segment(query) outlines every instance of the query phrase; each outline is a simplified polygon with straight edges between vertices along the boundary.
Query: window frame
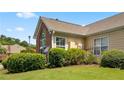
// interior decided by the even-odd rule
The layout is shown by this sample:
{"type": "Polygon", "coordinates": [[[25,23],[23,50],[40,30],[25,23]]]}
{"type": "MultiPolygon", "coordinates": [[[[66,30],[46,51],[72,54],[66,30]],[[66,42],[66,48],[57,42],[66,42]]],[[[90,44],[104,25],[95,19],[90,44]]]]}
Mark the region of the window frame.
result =
{"type": "Polygon", "coordinates": [[[66,38],[61,36],[55,36],[55,42],[54,40],[56,48],[62,48],[66,49],[66,38]],[[64,46],[58,45],[56,43],[56,38],[60,38],[65,39],[65,45],[64,46]],[[57,47],[58,46],[60,47],[57,47]]]}
{"type": "Polygon", "coordinates": [[[94,53],[95,49],[95,40],[100,39],[100,47],[99,45],[100,49],[100,54],[98,55],[101,55],[102,49],[101,50],[102,46],[102,42],[101,42],[103,38],[107,38],[107,50],[109,50],[109,37],[107,36],[103,36],[95,38],[93,40],[93,54],[97,55],[94,53]]]}
{"type": "Polygon", "coordinates": [[[42,31],[41,36],[41,47],[46,47],[46,32],[44,31],[42,31]],[[44,46],[43,43],[43,39],[44,37],[44,46]],[[45,36],[43,37],[43,32],[45,36]]]}

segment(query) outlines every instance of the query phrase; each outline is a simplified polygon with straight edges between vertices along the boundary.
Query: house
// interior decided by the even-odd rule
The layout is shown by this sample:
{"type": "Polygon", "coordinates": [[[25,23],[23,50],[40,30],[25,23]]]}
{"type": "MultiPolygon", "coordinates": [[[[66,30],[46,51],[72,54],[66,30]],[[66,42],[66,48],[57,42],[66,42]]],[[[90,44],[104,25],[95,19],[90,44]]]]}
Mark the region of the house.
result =
{"type": "MultiPolygon", "coordinates": [[[[40,17],[34,34],[34,38],[36,38],[36,51],[39,52],[41,48],[46,47],[54,48],[58,47],[67,49],[70,48],[79,48],[84,49],[90,51],[92,51],[94,54],[99,55],[102,51],[106,50],[115,49],[119,49],[124,50],[124,13],[120,13],[120,14],[115,15],[98,21],[87,25],[86,26],[82,26],[80,25],[62,21],[58,19],[47,18],[45,17],[40,17]]],[[[82,18],[81,20],[83,20],[82,18]]]]}
{"type": "Polygon", "coordinates": [[[7,50],[7,54],[18,53],[19,53],[23,50],[26,50],[26,48],[21,46],[17,44],[13,44],[15,45],[2,45],[2,47],[3,47],[7,50]]]}

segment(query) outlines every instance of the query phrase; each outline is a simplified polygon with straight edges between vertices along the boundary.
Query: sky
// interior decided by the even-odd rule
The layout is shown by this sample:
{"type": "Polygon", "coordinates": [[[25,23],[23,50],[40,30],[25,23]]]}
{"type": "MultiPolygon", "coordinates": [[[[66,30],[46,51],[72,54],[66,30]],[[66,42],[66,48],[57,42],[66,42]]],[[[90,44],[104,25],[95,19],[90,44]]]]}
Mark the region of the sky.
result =
{"type": "Polygon", "coordinates": [[[12,37],[17,38],[21,40],[26,40],[28,43],[28,37],[30,34],[31,38],[31,42],[32,44],[36,44],[36,40],[34,38],[33,40],[33,35],[35,31],[35,29],[40,15],[41,16],[51,18],[59,19],[60,20],[69,22],[79,24],[83,26],[94,22],[110,16],[112,16],[119,13],[115,12],[0,12],[0,35],[2,34],[8,36],[8,37],[12,37]]]}

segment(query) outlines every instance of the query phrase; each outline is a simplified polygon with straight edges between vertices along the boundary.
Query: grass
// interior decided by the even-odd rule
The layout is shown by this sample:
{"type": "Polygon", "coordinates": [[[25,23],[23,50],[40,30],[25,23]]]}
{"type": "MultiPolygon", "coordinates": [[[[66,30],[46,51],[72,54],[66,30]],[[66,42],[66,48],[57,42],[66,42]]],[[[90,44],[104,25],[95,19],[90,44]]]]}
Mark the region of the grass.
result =
{"type": "Polygon", "coordinates": [[[115,69],[109,68],[104,68],[94,65],[96,66],[92,65],[88,65],[82,66],[84,65],[77,65],[79,66],[74,66],[59,68],[50,69],[38,70],[26,72],[20,73],[11,74],[7,74],[7,71],[5,70],[1,70],[0,73],[0,79],[3,80],[124,80],[124,70],[115,69]]]}

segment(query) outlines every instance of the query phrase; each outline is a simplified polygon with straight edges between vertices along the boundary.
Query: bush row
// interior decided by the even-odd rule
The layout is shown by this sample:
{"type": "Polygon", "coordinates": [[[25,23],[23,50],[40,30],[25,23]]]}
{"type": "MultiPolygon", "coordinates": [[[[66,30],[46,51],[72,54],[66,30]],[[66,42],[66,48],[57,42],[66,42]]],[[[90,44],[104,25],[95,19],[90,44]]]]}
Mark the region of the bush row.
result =
{"type": "Polygon", "coordinates": [[[80,49],[76,49],[74,48],[66,50],[61,48],[52,48],[51,50],[50,48],[49,55],[48,59],[49,61],[46,65],[46,56],[42,54],[31,53],[27,53],[13,54],[7,59],[2,62],[2,63],[4,67],[4,68],[8,69],[8,71],[12,73],[23,72],[33,70],[42,69],[46,67],[46,66],[50,68],[60,67],[65,66],[71,65],[88,64],[97,64],[98,62],[97,57],[91,53],[80,49]]]}
{"type": "Polygon", "coordinates": [[[72,48],[67,50],[60,48],[54,48],[50,50],[49,55],[49,60],[48,67],[59,67],[71,65],[86,64],[92,64],[97,63],[97,57],[91,53],[89,52],[84,51],[84,50],[72,48]]]}
{"type": "Polygon", "coordinates": [[[2,62],[2,63],[5,69],[6,68],[9,72],[13,73],[22,72],[34,70],[41,69],[45,68],[45,64],[46,60],[44,55],[40,54],[36,54],[26,53],[22,53],[18,54],[14,54],[12,55],[7,59],[2,62]]]}
{"type": "MultiPolygon", "coordinates": [[[[74,48],[66,50],[61,48],[51,48],[49,52],[49,61],[46,65],[46,56],[42,54],[31,53],[27,53],[13,54],[5,60],[2,63],[5,69],[6,68],[9,72],[13,73],[29,71],[34,70],[40,69],[44,69],[46,66],[50,68],[60,67],[65,66],[71,65],[86,64],[98,64],[98,58],[90,52],[85,51],[80,49],[74,49],[74,48]]],[[[116,50],[112,50],[108,51],[105,51],[102,55],[102,57],[100,65],[103,67],[117,68],[124,69],[124,51],[116,50]]]]}
{"type": "Polygon", "coordinates": [[[124,69],[124,51],[118,50],[109,50],[111,51],[107,51],[103,53],[101,62],[101,66],[104,67],[117,68],[124,69]]]}

